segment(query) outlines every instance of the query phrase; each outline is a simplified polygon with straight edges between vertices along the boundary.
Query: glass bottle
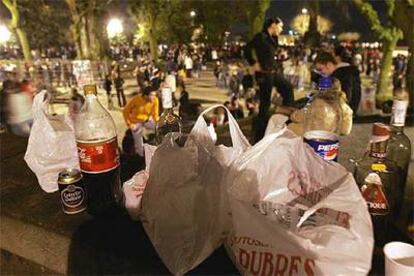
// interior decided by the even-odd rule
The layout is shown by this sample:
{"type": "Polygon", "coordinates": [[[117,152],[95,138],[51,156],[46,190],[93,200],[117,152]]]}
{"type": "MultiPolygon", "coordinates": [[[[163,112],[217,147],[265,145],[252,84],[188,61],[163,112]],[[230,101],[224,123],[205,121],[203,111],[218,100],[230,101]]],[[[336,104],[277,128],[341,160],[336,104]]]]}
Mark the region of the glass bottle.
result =
{"type": "Polygon", "coordinates": [[[84,179],[88,197],[88,212],[94,215],[106,214],[106,213],[117,210],[119,206],[123,201],[123,194],[121,189],[120,176],[120,158],[115,125],[113,119],[109,113],[101,104],[96,97],[97,91],[96,85],[84,85],[85,101],[75,122],[75,134],[80,162],[80,166],[84,179]]]}
{"type": "Polygon", "coordinates": [[[396,213],[402,213],[400,217],[395,219],[403,219],[405,225],[409,215],[408,212],[409,205],[414,203],[414,182],[407,186],[407,181],[408,169],[411,158],[411,144],[409,139],[404,132],[404,128],[407,108],[408,106],[408,94],[403,87],[402,89],[396,90],[392,110],[392,115],[390,124],[391,126],[391,136],[388,145],[387,154],[387,158],[394,161],[398,167],[400,175],[400,181],[398,185],[398,202],[396,206],[396,213]],[[401,210],[402,207],[405,210],[401,210]]]}
{"type": "Polygon", "coordinates": [[[167,87],[163,87],[161,92],[162,100],[163,111],[156,125],[156,140],[157,144],[161,144],[163,139],[168,133],[172,132],[176,132],[181,133],[182,129],[182,123],[181,118],[174,113],[173,108],[172,93],[171,88],[167,87]]]}
{"type": "Polygon", "coordinates": [[[354,176],[364,198],[367,202],[374,226],[374,236],[377,249],[381,248],[388,240],[388,230],[391,225],[393,215],[395,211],[395,206],[397,199],[398,170],[396,165],[393,161],[386,158],[387,152],[387,146],[390,135],[390,128],[384,124],[380,123],[374,123],[373,127],[369,153],[364,156],[358,163],[356,167],[354,176]]]}
{"type": "Polygon", "coordinates": [[[337,94],[331,90],[333,83],[333,79],[328,77],[321,77],[318,84],[318,90],[312,96],[309,102],[304,109],[304,141],[310,145],[315,151],[319,155],[326,160],[331,161],[329,160],[337,161],[337,154],[339,146],[339,141],[340,127],[342,123],[342,115],[337,94]]]}

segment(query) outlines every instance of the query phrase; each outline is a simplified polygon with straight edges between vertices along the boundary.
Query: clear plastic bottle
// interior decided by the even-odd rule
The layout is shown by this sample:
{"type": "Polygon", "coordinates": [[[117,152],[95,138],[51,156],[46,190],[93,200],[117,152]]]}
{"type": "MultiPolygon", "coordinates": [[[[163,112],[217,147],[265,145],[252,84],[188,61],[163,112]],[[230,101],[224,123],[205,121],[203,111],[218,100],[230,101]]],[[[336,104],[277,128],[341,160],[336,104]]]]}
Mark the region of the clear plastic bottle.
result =
{"type": "Polygon", "coordinates": [[[172,132],[176,132],[181,133],[182,129],[182,123],[181,118],[174,113],[173,109],[172,92],[169,87],[164,87],[161,92],[162,100],[163,112],[157,122],[156,127],[156,140],[157,144],[161,144],[163,139],[168,133],[172,132]]]}
{"type": "Polygon", "coordinates": [[[331,90],[333,85],[333,79],[328,77],[321,77],[318,84],[318,90],[312,95],[311,99],[304,109],[304,139],[315,151],[315,152],[326,160],[332,161],[337,161],[337,155],[339,146],[339,142],[338,138],[340,133],[340,129],[342,124],[342,114],[339,101],[338,94],[331,90]]]}
{"type": "Polygon", "coordinates": [[[123,196],[120,183],[120,160],[116,129],[113,119],[107,110],[101,105],[96,96],[97,92],[96,85],[84,85],[85,102],[81,109],[75,124],[75,134],[80,162],[80,166],[84,179],[88,196],[88,212],[94,215],[105,214],[117,210],[119,206],[123,201],[123,196]]]}

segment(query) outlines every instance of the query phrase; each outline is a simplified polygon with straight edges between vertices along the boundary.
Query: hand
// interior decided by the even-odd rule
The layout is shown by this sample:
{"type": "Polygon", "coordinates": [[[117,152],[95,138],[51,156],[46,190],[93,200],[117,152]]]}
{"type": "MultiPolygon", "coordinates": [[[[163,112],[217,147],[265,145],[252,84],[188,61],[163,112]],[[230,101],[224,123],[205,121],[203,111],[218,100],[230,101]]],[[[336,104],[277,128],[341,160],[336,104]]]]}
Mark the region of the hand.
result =
{"type": "Polygon", "coordinates": [[[136,124],[130,123],[128,123],[129,128],[133,131],[135,131],[137,127],[136,124]]]}

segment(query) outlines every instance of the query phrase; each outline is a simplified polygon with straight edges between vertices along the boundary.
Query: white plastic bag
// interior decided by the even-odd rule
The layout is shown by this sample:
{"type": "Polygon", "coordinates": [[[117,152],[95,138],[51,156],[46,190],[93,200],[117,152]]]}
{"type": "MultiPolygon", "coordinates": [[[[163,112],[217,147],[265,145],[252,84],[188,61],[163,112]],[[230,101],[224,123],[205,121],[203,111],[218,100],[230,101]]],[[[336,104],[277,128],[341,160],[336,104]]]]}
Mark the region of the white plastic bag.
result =
{"type": "Polygon", "coordinates": [[[352,176],[340,165],[334,162],[328,162],[317,156],[309,146],[303,143],[302,138],[292,138],[292,133],[288,130],[284,129],[276,133],[270,134],[243,154],[231,167],[227,179],[229,184],[229,198],[232,214],[233,230],[227,241],[227,249],[233,261],[243,275],[363,275],[369,273],[373,247],[373,234],[371,221],[366,205],[352,176]]]}
{"type": "Polygon", "coordinates": [[[128,180],[123,183],[123,190],[125,198],[125,207],[131,219],[135,220],[139,220],[139,216],[141,212],[141,205],[142,197],[146,187],[148,181],[149,175],[150,164],[154,153],[157,147],[148,144],[144,144],[145,158],[146,168],[136,173],[132,178],[128,180]]]}
{"type": "Polygon", "coordinates": [[[222,244],[224,238],[225,224],[224,220],[225,216],[226,201],[225,194],[226,188],[222,184],[223,177],[231,163],[236,158],[250,146],[234,118],[224,106],[218,105],[208,109],[201,114],[182,148],[176,142],[177,135],[169,134],[155,152],[151,164],[150,175],[142,202],[142,213],[141,218],[146,232],[159,255],[172,274],[181,275],[194,268],[204,260],[218,247],[222,244]],[[229,124],[233,147],[216,146],[211,136],[203,115],[207,112],[219,106],[225,108],[229,118],[229,124]]]}
{"type": "Polygon", "coordinates": [[[66,115],[48,115],[47,112],[48,99],[45,99],[46,91],[44,90],[35,96],[32,109],[34,119],[28,142],[26,153],[24,158],[29,167],[36,175],[41,188],[46,192],[50,193],[58,190],[58,186],[57,181],[59,172],[65,169],[71,168],[75,168],[79,169],[79,165],[77,149],[75,137],[71,119],[66,115]]]}

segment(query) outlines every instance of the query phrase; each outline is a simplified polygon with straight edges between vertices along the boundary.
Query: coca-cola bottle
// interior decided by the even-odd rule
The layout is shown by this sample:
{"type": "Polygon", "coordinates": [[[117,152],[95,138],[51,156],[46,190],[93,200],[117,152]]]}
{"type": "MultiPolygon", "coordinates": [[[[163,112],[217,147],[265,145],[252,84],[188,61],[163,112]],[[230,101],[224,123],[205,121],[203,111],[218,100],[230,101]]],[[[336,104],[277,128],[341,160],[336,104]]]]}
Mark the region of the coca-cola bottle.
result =
{"type": "Polygon", "coordinates": [[[123,196],[120,184],[120,161],[116,130],[114,122],[108,111],[101,105],[96,96],[97,90],[95,85],[84,85],[85,102],[81,109],[75,124],[75,133],[80,163],[80,167],[83,175],[88,196],[88,212],[94,215],[106,214],[118,210],[119,205],[123,202],[123,196]]]}

